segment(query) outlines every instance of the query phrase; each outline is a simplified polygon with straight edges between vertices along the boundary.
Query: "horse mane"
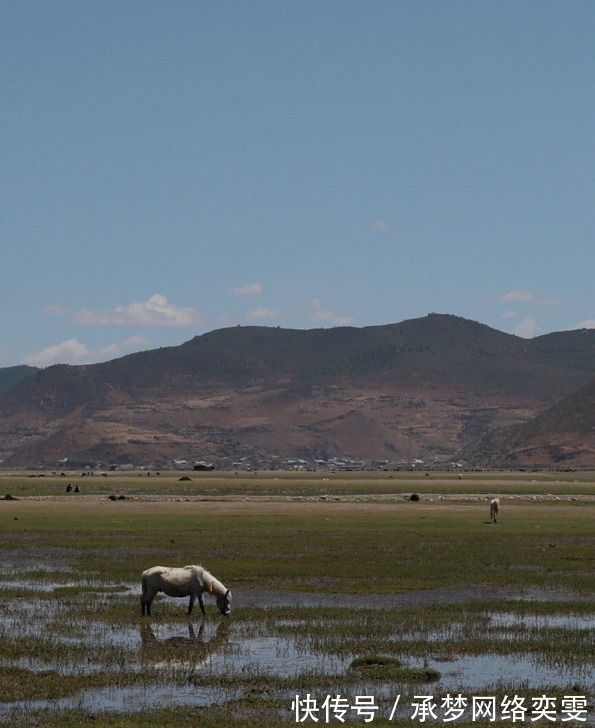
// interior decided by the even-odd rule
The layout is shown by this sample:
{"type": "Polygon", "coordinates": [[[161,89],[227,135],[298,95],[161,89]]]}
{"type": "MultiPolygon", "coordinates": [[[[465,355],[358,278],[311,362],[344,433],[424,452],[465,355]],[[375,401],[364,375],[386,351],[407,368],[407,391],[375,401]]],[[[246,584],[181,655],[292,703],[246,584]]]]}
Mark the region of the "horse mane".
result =
{"type": "Polygon", "coordinates": [[[213,576],[206,568],[199,564],[191,564],[183,567],[185,569],[197,570],[198,571],[208,577],[214,578],[213,576]]]}
{"type": "Polygon", "coordinates": [[[201,565],[197,564],[191,564],[183,567],[183,568],[188,569],[197,569],[203,572],[209,573],[206,569],[206,568],[201,565]]]}
{"type": "Polygon", "coordinates": [[[188,565],[182,568],[189,569],[197,569],[204,584],[208,584],[208,591],[211,593],[217,589],[224,592],[228,590],[227,589],[220,580],[213,575],[204,567],[198,564],[188,565]]]}

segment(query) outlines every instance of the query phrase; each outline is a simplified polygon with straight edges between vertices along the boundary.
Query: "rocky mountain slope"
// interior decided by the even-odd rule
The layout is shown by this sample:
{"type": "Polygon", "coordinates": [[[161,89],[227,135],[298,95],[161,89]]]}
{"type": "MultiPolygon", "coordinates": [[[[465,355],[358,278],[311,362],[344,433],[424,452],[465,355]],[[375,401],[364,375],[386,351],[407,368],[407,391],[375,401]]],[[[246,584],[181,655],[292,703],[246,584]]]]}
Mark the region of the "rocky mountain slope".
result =
{"type": "Polygon", "coordinates": [[[595,378],[589,383],[527,422],[494,430],[469,447],[464,455],[472,461],[481,463],[486,467],[508,468],[522,467],[549,467],[566,468],[595,466],[595,378]]]}
{"type": "Polygon", "coordinates": [[[107,462],[158,466],[174,458],[219,460],[251,457],[254,463],[273,457],[327,458],[340,455],[363,459],[457,458],[464,451],[487,457],[486,452],[473,446],[494,428],[526,422],[590,381],[595,371],[595,330],[564,332],[525,340],[452,315],[435,314],[387,326],[301,330],[260,327],[236,327],[209,332],[178,346],[137,353],[105,363],[83,366],[60,365],[32,372],[0,395],[0,458],[9,466],[51,465],[67,457],[76,464],[107,462]]]}

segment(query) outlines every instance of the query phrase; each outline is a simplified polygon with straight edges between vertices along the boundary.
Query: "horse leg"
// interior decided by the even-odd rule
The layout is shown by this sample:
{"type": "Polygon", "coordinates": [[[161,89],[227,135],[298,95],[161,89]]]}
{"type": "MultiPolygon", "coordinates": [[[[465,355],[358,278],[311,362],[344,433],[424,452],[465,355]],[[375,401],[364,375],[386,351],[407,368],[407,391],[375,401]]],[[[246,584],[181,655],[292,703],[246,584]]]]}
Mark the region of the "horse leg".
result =
{"type": "Polygon", "coordinates": [[[146,616],[151,616],[151,601],[145,601],[141,596],[141,615],[143,616],[148,615],[146,616]]]}
{"type": "Polygon", "coordinates": [[[190,597],[188,610],[187,615],[190,616],[192,612],[196,596],[195,594],[191,594],[190,597]]]}
{"type": "Polygon", "coordinates": [[[155,595],[155,593],[148,591],[149,592],[143,591],[140,601],[141,601],[141,615],[144,616],[144,615],[151,616],[151,605],[155,595]]]}
{"type": "Polygon", "coordinates": [[[199,604],[203,615],[205,615],[206,614],[204,601],[204,597],[203,593],[199,593],[198,598],[199,604]]]}

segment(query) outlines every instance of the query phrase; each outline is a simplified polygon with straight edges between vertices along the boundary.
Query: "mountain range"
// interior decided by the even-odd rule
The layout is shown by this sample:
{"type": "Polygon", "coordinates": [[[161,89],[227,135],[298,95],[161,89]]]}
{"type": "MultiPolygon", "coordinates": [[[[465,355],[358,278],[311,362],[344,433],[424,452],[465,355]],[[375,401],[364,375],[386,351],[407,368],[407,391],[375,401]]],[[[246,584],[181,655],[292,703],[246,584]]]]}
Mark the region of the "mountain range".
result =
{"type": "Polygon", "coordinates": [[[584,329],[525,339],[495,330],[483,324],[447,314],[431,314],[425,317],[382,326],[300,330],[263,327],[234,327],[208,332],[177,346],[151,350],[92,365],[55,365],[42,370],[24,366],[0,370],[0,455],[5,467],[55,466],[66,458],[76,467],[104,463],[163,466],[175,458],[230,463],[246,457],[255,465],[278,458],[328,459],[339,456],[357,459],[445,461],[463,458],[475,465],[490,467],[574,467],[595,465],[595,442],[591,402],[595,396],[595,331],[584,329]]]}

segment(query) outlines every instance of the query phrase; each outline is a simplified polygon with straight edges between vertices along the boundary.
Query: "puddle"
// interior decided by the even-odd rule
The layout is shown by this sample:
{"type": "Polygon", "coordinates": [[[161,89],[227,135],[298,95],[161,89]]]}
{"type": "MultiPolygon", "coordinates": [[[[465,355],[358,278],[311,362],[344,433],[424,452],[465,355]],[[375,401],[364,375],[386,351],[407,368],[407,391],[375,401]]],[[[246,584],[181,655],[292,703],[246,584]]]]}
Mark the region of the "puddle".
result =
{"type": "Polygon", "coordinates": [[[95,689],[88,690],[76,697],[50,701],[40,700],[14,702],[7,706],[0,704],[0,715],[14,713],[48,709],[57,710],[83,710],[93,713],[100,711],[122,712],[129,711],[132,705],[138,711],[171,707],[175,705],[179,706],[208,707],[216,703],[222,703],[240,696],[238,691],[224,691],[214,688],[183,688],[171,685],[153,686],[147,687],[95,689]]]}
{"type": "Polygon", "coordinates": [[[442,673],[438,685],[442,691],[460,691],[474,693],[485,688],[492,688],[498,684],[545,688],[562,688],[576,684],[594,684],[595,672],[592,668],[585,666],[566,668],[562,666],[546,666],[537,658],[490,655],[460,657],[449,663],[439,662],[434,666],[442,673]]]}
{"type": "Polygon", "coordinates": [[[553,628],[580,630],[586,630],[590,629],[595,630],[595,620],[594,616],[562,615],[520,615],[513,613],[493,613],[490,617],[491,624],[496,627],[513,628],[540,629],[555,629],[553,628]]]}
{"type": "MultiPolygon", "coordinates": [[[[475,588],[443,588],[399,594],[377,595],[341,594],[312,592],[280,592],[269,590],[233,589],[233,609],[241,607],[338,607],[368,609],[387,609],[405,606],[440,604],[462,604],[474,601],[492,601],[499,598],[510,600],[537,601],[568,601],[568,595],[557,590],[537,588],[532,588],[517,590],[502,590],[475,588]]],[[[573,597],[578,601],[583,601],[583,597],[573,597]]]]}
{"type": "Polygon", "coordinates": [[[91,588],[104,586],[98,582],[81,582],[80,580],[59,582],[42,580],[42,581],[22,579],[14,580],[8,580],[2,579],[2,585],[3,589],[27,590],[28,591],[49,593],[61,589],[88,587],[91,588]]]}

